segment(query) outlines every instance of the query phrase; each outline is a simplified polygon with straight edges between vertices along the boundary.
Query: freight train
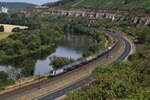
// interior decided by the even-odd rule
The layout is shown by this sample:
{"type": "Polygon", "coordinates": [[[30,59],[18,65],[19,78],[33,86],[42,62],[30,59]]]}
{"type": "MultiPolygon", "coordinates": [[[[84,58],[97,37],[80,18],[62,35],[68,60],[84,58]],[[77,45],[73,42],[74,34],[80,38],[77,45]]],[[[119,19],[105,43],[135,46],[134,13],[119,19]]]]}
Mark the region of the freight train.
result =
{"type": "Polygon", "coordinates": [[[86,64],[92,61],[97,59],[98,58],[103,56],[113,49],[114,47],[115,49],[115,46],[120,42],[117,40],[115,40],[113,44],[107,48],[100,52],[92,56],[90,56],[82,60],[77,61],[69,64],[65,65],[58,69],[54,69],[51,71],[50,72],[49,76],[52,77],[62,74],[68,71],[78,67],[82,65],[86,64]]]}

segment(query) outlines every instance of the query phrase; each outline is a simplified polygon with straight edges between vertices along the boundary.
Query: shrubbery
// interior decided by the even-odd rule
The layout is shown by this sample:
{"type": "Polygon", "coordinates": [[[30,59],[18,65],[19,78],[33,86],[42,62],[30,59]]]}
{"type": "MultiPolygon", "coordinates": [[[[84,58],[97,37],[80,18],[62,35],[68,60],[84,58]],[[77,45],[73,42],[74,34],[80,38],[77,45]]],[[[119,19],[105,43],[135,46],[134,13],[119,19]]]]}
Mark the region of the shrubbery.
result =
{"type": "Polygon", "coordinates": [[[144,58],[140,58],[142,59],[136,59],[131,61],[133,62],[127,61],[129,62],[119,62],[115,63],[110,66],[103,66],[105,67],[99,66],[97,69],[96,68],[94,73],[97,75],[96,78],[97,79],[88,86],[83,87],[79,92],[79,90],[73,91],[75,92],[70,92],[65,100],[77,100],[75,99],[82,100],[104,100],[111,99],[109,100],[117,99],[122,100],[126,99],[131,100],[129,99],[135,100],[139,99],[143,100],[147,100],[150,99],[150,94],[149,90],[150,88],[149,84],[150,80],[150,75],[149,77],[150,70],[149,66],[150,64],[149,60],[144,58]]]}
{"type": "Polygon", "coordinates": [[[8,74],[6,72],[0,71],[0,90],[5,88],[2,88],[7,85],[9,85],[13,83],[14,83],[14,81],[10,79],[8,74]]]}
{"type": "Polygon", "coordinates": [[[41,46],[48,46],[52,44],[57,44],[61,39],[61,32],[59,30],[55,30],[54,28],[49,29],[51,26],[47,24],[43,24],[40,28],[42,29],[38,30],[40,29],[32,30],[26,30],[19,32],[15,33],[11,35],[7,38],[2,40],[0,40],[0,56],[6,55],[9,56],[13,56],[20,55],[32,52],[36,50],[41,48],[41,46]]]}
{"type": "Polygon", "coordinates": [[[0,26],[0,32],[4,32],[4,26],[0,26]]]}
{"type": "Polygon", "coordinates": [[[49,58],[52,60],[50,64],[51,65],[55,68],[61,68],[61,67],[70,63],[75,62],[75,60],[74,60],[70,58],[71,59],[63,57],[59,57],[53,56],[55,57],[49,58]]]}
{"type": "Polygon", "coordinates": [[[36,27],[34,26],[38,26],[38,21],[33,21],[37,19],[35,18],[31,18],[33,17],[28,18],[30,17],[25,17],[25,15],[17,13],[12,14],[0,13],[0,23],[3,24],[11,24],[16,25],[29,26],[31,28],[36,27]]]}
{"type": "Polygon", "coordinates": [[[94,38],[92,39],[95,39],[97,43],[94,45],[88,48],[88,51],[83,54],[84,58],[85,57],[89,56],[98,52],[100,52],[100,50],[104,49],[104,46],[106,45],[104,45],[106,41],[105,42],[106,38],[106,37],[104,33],[99,31],[95,29],[94,29],[87,31],[88,34],[92,37],[94,38]]]}

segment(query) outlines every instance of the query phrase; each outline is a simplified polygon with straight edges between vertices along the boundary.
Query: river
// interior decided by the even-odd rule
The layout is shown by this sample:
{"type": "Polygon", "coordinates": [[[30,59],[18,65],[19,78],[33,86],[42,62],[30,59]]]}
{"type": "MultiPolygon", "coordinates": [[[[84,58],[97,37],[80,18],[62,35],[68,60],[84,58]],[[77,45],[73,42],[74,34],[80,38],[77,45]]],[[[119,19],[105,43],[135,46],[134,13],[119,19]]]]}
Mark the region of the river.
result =
{"type": "Polygon", "coordinates": [[[51,70],[53,69],[52,66],[49,65],[51,61],[50,58],[50,57],[54,56],[58,56],[70,58],[75,59],[82,57],[83,53],[86,52],[89,46],[93,45],[94,41],[91,37],[83,35],[65,35],[62,40],[60,44],[58,45],[54,51],[45,51],[42,53],[38,54],[34,57],[26,58],[23,60],[19,61],[15,61],[14,64],[12,64],[0,65],[0,71],[4,71],[9,72],[12,78],[21,72],[25,75],[23,76],[27,76],[31,74],[33,75],[37,75],[47,73],[51,70]]]}

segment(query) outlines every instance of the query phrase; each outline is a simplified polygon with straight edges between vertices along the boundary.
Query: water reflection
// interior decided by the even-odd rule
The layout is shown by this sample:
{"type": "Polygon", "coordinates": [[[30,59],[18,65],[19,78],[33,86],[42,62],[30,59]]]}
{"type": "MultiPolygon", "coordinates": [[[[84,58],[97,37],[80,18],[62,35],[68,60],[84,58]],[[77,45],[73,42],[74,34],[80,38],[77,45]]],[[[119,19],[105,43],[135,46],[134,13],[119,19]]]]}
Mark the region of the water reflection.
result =
{"type": "Polygon", "coordinates": [[[89,46],[96,42],[91,38],[92,37],[81,35],[66,35],[68,36],[64,36],[63,39],[60,44],[57,48],[52,50],[52,48],[45,50],[39,51],[38,53],[26,56],[27,57],[21,57],[17,58],[12,61],[12,60],[8,62],[5,62],[3,66],[2,64],[0,67],[0,71],[8,71],[12,73],[17,72],[17,73],[19,72],[25,77],[32,75],[37,75],[45,73],[47,73],[51,70],[54,69],[49,65],[50,63],[50,57],[55,55],[56,56],[66,57],[76,59],[82,57],[83,52],[86,52],[89,46]],[[15,72],[14,70],[15,68],[15,72]]]}
{"type": "Polygon", "coordinates": [[[50,67],[52,66],[49,66],[50,61],[49,58],[50,57],[49,55],[46,59],[42,60],[37,60],[35,67],[34,74],[34,75],[38,75],[43,73],[47,73],[54,68],[50,67]]]}

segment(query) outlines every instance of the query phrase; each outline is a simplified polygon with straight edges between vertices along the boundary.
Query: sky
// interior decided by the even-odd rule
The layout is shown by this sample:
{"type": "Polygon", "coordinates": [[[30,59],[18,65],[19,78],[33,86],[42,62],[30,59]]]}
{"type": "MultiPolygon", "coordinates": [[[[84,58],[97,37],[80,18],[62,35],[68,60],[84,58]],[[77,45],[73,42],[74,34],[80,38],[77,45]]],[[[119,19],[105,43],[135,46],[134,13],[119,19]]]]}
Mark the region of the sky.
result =
{"type": "Polygon", "coordinates": [[[0,2],[25,2],[39,5],[49,2],[59,1],[57,0],[0,0],[0,2]]]}

